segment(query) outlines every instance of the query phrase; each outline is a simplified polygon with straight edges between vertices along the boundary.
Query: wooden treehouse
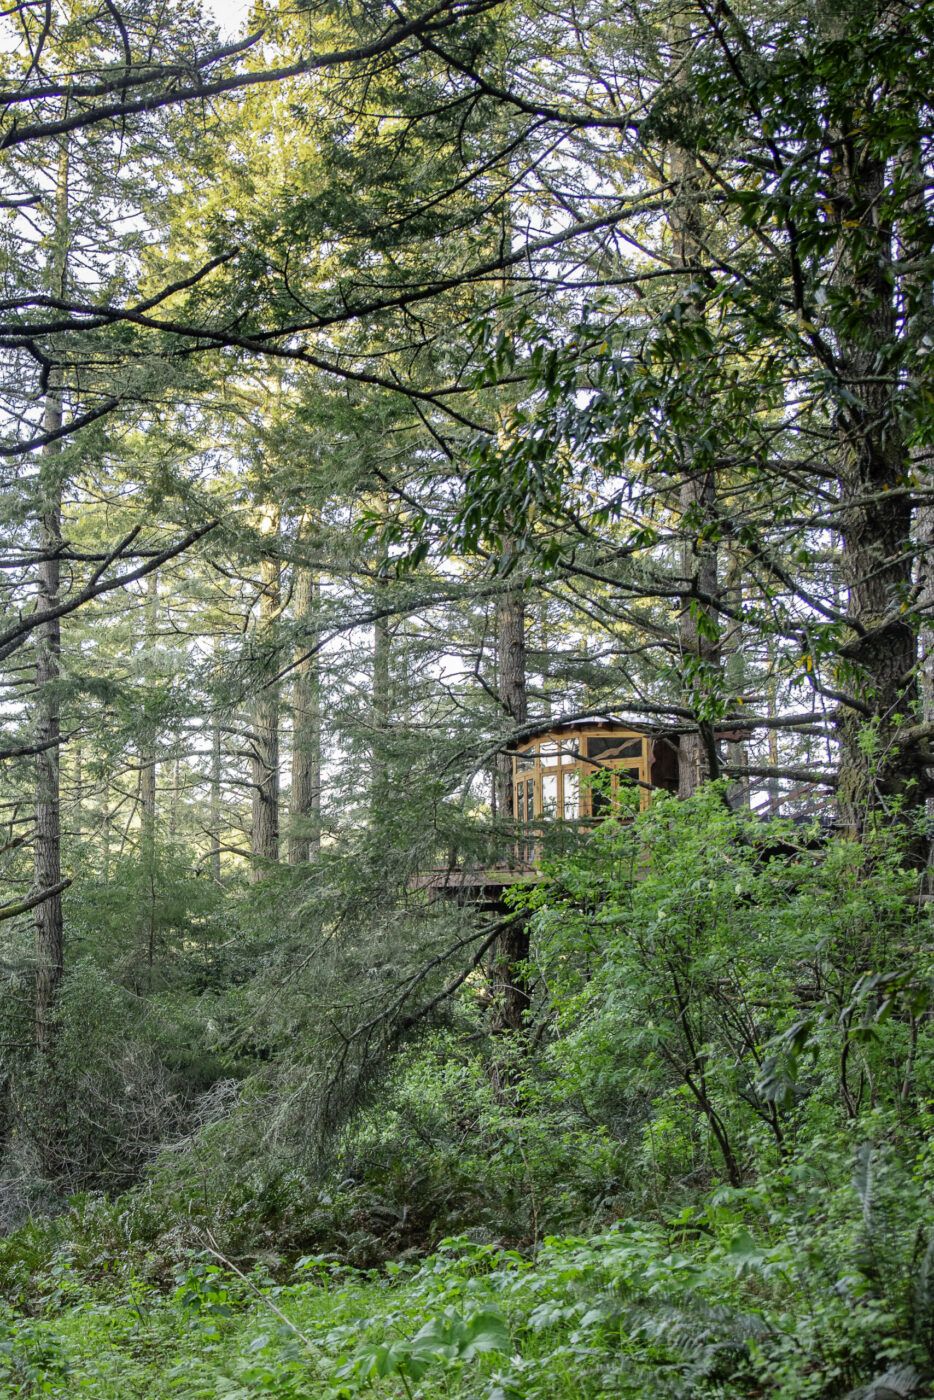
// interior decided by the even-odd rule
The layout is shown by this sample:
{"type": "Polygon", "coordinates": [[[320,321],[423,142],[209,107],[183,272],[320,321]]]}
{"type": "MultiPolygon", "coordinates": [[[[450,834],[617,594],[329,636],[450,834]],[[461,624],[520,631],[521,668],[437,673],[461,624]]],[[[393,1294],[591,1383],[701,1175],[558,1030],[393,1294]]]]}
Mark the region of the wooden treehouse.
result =
{"type": "Polygon", "coordinates": [[[552,819],[570,821],[601,819],[618,807],[620,789],[628,785],[639,789],[642,807],[648,806],[653,789],[678,792],[678,739],[659,730],[626,726],[608,721],[592,720],[545,727],[513,746],[513,817],[521,823],[552,819]]]}
{"type": "Polygon", "coordinates": [[[553,823],[571,823],[578,829],[596,824],[620,809],[620,793],[626,787],[638,789],[641,807],[648,807],[654,790],[679,791],[678,734],[655,727],[626,725],[607,720],[593,719],[554,725],[546,722],[509,748],[512,767],[512,815],[518,828],[514,859],[486,869],[452,867],[429,871],[413,882],[416,887],[431,890],[435,895],[483,905],[493,909],[501,906],[504,890],[514,884],[531,882],[538,878],[536,859],[543,832],[553,823]]]}
{"type": "MultiPolygon", "coordinates": [[[[510,747],[512,810],[516,833],[512,859],[483,868],[451,866],[429,871],[412,882],[412,887],[427,891],[429,898],[451,900],[477,908],[499,926],[486,966],[493,1030],[522,1031],[532,995],[524,965],[529,951],[528,922],[519,912],[511,912],[503,896],[512,885],[533,883],[541,876],[536,864],[544,845],[563,831],[576,835],[631,806],[620,799],[624,789],[636,789],[643,810],[659,790],[675,793],[679,790],[679,731],[593,719],[560,724],[544,723],[510,747]]],[[[717,739],[735,739],[743,736],[722,733],[717,739]]]]}

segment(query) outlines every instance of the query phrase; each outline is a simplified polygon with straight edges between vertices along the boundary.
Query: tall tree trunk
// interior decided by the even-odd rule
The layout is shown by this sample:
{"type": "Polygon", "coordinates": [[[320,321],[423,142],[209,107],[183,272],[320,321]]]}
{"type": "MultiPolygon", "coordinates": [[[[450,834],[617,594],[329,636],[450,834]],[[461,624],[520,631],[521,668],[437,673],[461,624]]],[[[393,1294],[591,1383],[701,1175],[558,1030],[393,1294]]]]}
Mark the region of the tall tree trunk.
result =
{"type": "MultiPolygon", "coordinates": [[[[769,812],[772,817],[781,816],[781,787],[779,778],[773,776],[768,779],[769,812]]],[[[766,690],[768,718],[773,719],[777,717],[777,685],[774,675],[770,675],[766,690]]],[[[779,759],[777,731],[771,727],[768,732],[768,758],[770,767],[777,767],[779,759]]]]}
{"type": "MultiPolygon", "coordinates": [[[[38,744],[46,746],[36,755],[35,780],[34,879],[36,893],[61,884],[60,740],[61,722],[59,692],[61,637],[60,621],[53,618],[36,629],[36,689],[35,734],[38,744]]],[[[45,1053],[51,1046],[53,1009],[63,974],[64,957],[62,895],[56,894],[36,906],[34,921],[35,958],[35,1038],[38,1049],[45,1053]]],[[[56,552],[61,546],[62,480],[60,466],[60,440],[43,447],[40,462],[40,507],[38,541],[42,555],[37,572],[37,610],[41,613],[58,606],[60,586],[60,560],[56,552]]],[[[54,295],[63,297],[67,289],[68,267],[69,151],[66,138],[61,150],[56,195],[56,215],[48,282],[54,295]]],[[[43,431],[48,434],[61,430],[63,419],[63,382],[60,370],[52,368],[43,413],[43,431]]]]}
{"type": "MultiPolygon", "coordinates": [[[[714,465],[686,448],[679,493],[682,541],[682,572],[687,585],[679,614],[678,631],[685,694],[692,708],[699,712],[697,728],[681,735],[679,742],[679,797],[689,798],[700,784],[719,775],[713,730],[704,712],[721,660],[716,601],[718,594],[718,555],[716,546],[704,533],[714,515],[718,497],[714,465]]],[[[670,216],[674,261],[682,270],[684,319],[697,321],[704,316],[704,298],[701,286],[703,257],[699,170],[692,152],[675,144],[670,149],[670,175],[674,190],[670,216]]],[[[688,25],[678,22],[671,44],[675,87],[686,85],[691,36],[688,25]]],[[[685,364],[685,392],[702,409],[695,365],[685,364]]]]}
{"type": "MultiPolygon", "coordinates": [[[[378,617],[374,623],[372,659],[372,708],[371,805],[374,816],[385,814],[391,795],[388,765],[387,742],[392,712],[391,679],[391,630],[389,617],[378,617]]],[[[379,605],[381,588],[376,586],[374,602],[379,605]]]]}
{"type": "MultiPolygon", "coordinates": [[[[738,618],[732,618],[724,630],[722,653],[724,662],[724,676],[732,696],[742,696],[746,689],[746,683],[743,628],[738,618]]],[[[743,599],[741,564],[735,553],[731,553],[725,579],[725,590],[730,607],[741,614],[743,599]]],[[[750,806],[749,779],[743,775],[730,784],[728,799],[732,808],[738,809],[750,806]]],[[[736,767],[744,766],[746,759],[746,742],[744,738],[726,740],[726,757],[728,765],[736,767]]]]}
{"type": "MultiPolygon", "coordinates": [[[[902,277],[901,291],[905,320],[903,335],[909,344],[920,342],[928,330],[930,287],[925,249],[930,243],[930,221],[926,197],[926,184],[920,136],[916,131],[902,153],[901,174],[913,192],[906,202],[905,214],[897,230],[897,253],[904,262],[922,271],[902,277]]],[[[934,504],[927,500],[916,509],[913,531],[917,556],[917,592],[916,610],[919,617],[919,687],[922,719],[925,724],[934,724],[934,504]]],[[[929,830],[934,813],[934,794],[926,799],[929,830]]],[[[926,454],[920,446],[912,453],[922,459],[926,454]]],[[[929,843],[928,858],[934,857],[934,843],[929,843]]],[[[925,775],[928,781],[934,772],[933,764],[925,775]]],[[[923,470],[922,461],[917,461],[916,466],[923,470]]]]}
{"type": "MultiPolygon", "coordinates": [[[[528,721],[525,597],[519,585],[498,596],[496,609],[498,693],[503,710],[516,727],[528,721]]],[[[494,946],[490,967],[492,1002],[490,1025],[493,1031],[521,1031],[530,1000],[525,965],[529,952],[529,932],[525,919],[515,919],[507,925],[494,946]]],[[[502,816],[510,817],[513,809],[512,758],[509,753],[500,753],[497,765],[497,807],[502,816]]],[[[504,546],[504,559],[508,559],[514,547],[507,542],[504,546]]],[[[494,1079],[500,1071],[494,1066],[494,1079]]]]}
{"type": "MultiPolygon", "coordinates": [[[[526,640],[526,601],[521,568],[516,568],[516,541],[504,538],[500,555],[504,577],[513,581],[496,600],[497,670],[497,691],[501,707],[515,728],[528,723],[527,645],[526,640]]],[[[530,1003],[529,985],[526,967],[530,946],[528,919],[514,916],[506,925],[493,947],[490,962],[491,1004],[490,1026],[493,1033],[521,1034],[530,1003]]],[[[496,811],[507,820],[513,817],[513,764],[510,752],[499,752],[496,764],[496,811]]],[[[492,1066],[492,1083],[496,1093],[507,1093],[510,1087],[510,1066],[496,1058],[492,1066]]],[[[497,434],[501,447],[507,446],[510,430],[505,404],[501,402],[497,415],[497,434]]],[[[512,212],[507,205],[503,210],[502,246],[509,247],[513,233],[512,212]]],[[[501,282],[501,294],[505,297],[510,290],[508,277],[501,282]]],[[[542,628],[544,633],[546,618],[543,599],[542,628]]],[[[507,317],[504,333],[511,334],[507,317]]]]}
{"type": "Polygon", "coordinates": [[[102,834],[103,850],[102,867],[103,881],[105,886],[109,883],[111,871],[111,844],[113,815],[110,807],[109,796],[109,769],[103,780],[102,805],[102,834]]]}
{"type": "Polygon", "coordinates": [[[177,834],[178,818],[181,795],[181,775],[180,736],[176,731],[175,742],[175,751],[173,761],[173,774],[172,793],[169,822],[169,836],[173,841],[177,834]]]}
{"type": "Polygon", "coordinates": [[[210,792],[210,837],[211,841],[210,854],[211,871],[215,880],[219,882],[221,873],[220,859],[221,785],[221,736],[219,719],[214,715],[211,726],[211,769],[210,792]]]}
{"type": "MultiPolygon", "coordinates": [[[[915,537],[919,548],[917,609],[920,617],[919,640],[920,653],[919,686],[922,722],[927,725],[934,723],[934,506],[927,504],[918,510],[914,524],[915,537]]],[[[934,772],[934,764],[927,767],[924,775],[929,786],[925,802],[928,832],[934,822],[934,794],[930,794],[930,785],[934,772]]],[[[928,886],[930,890],[934,860],[934,842],[927,838],[928,886]]]]}
{"type": "MultiPolygon", "coordinates": [[[[156,814],[157,772],[155,746],[155,727],[144,718],[144,726],[141,734],[139,787],[141,846],[144,857],[151,860],[154,851],[156,814]]],[[[146,653],[151,654],[155,644],[158,604],[158,574],[154,571],[146,579],[145,618],[146,653]]]]}
{"type": "MultiPolygon", "coordinates": [[[[497,675],[499,700],[503,710],[517,728],[528,722],[526,635],[526,614],[524,593],[520,585],[508,589],[498,596],[496,607],[497,642],[497,675]]],[[[513,803],[512,780],[512,759],[509,753],[500,753],[497,762],[497,808],[501,815],[511,817],[513,803]]],[[[503,545],[503,558],[506,563],[514,553],[514,547],[509,541],[503,545]]]]}
{"type": "Polygon", "coordinates": [[[836,726],[841,748],[837,807],[843,824],[856,832],[865,816],[901,796],[911,805],[923,800],[917,754],[907,754],[893,738],[916,704],[917,633],[903,606],[912,590],[911,511],[908,495],[901,489],[911,465],[899,425],[895,377],[885,370],[896,333],[896,308],[889,271],[894,230],[878,217],[886,178],[884,165],[857,145],[859,137],[842,138],[843,159],[833,211],[842,230],[837,283],[862,313],[857,333],[839,342],[840,377],[848,399],[840,415],[839,470],[843,549],[842,565],[854,635],[841,651],[841,672],[851,693],[865,708],[863,715],[843,706],[836,726]],[[867,743],[866,719],[874,728],[873,742],[867,743]],[[846,232],[857,223],[861,240],[846,232]]]}
{"type": "MultiPolygon", "coordinates": [[[[270,864],[278,862],[279,855],[279,683],[270,681],[261,685],[254,700],[251,751],[252,806],[251,847],[253,859],[251,879],[255,881],[264,878],[270,864]]],[[[280,585],[278,556],[274,549],[262,561],[258,630],[261,646],[269,643],[269,632],[280,611],[280,585]]],[[[275,537],[278,533],[278,512],[272,508],[265,508],[261,525],[262,534],[275,537]]],[[[277,661],[274,656],[270,665],[267,653],[262,671],[275,673],[277,661]]]]}
{"type": "MultiPolygon", "coordinates": [[[[222,760],[220,716],[217,711],[215,699],[210,722],[211,744],[210,794],[209,800],[210,844],[209,858],[212,874],[215,880],[219,882],[221,873],[220,850],[222,760]]],[[[219,664],[219,640],[216,634],[213,641],[213,666],[216,674],[219,664]]]]}
{"type": "MultiPolygon", "coordinates": [[[[36,632],[36,701],[35,734],[37,744],[48,745],[36,757],[35,788],[34,881],[37,893],[61,884],[60,762],[59,743],[61,735],[60,704],[57,686],[60,674],[61,629],[58,618],[40,625],[36,632]]],[[[35,1036],[38,1049],[48,1051],[51,1041],[51,1016],[63,972],[63,919],[61,895],[55,894],[36,907],[34,925],[36,965],[35,998],[35,1036]]],[[[57,470],[58,442],[43,448],[43,502],[39,525],[39,547],[45,556],[38,566],[37,609],[40,613],[58,606],[61,562],[53,552],[61,545],[61,481],[57,470]]],[[[49,434],[62,426],[62,397],[59,385],[47,393],[42,429],[49,434]]]]}
{"type": "Polygon", "coordinates": [[[296,649],[293,676],[293,742],[289,853],[289,864],[301,864],[316,858],[320,850],[321,762],[321,734],[320,679],[318,655],[314,648],[318,638],[317,614],[318,588],[313,570],[298,567],[294,587],[294,618],[302,627],[302,636],[296,649]]]}
{"type": "MultiPolygon", "coordinates": [[[[681,483],[679,501],[682,519],[689,522],[684,531],[682,566],[684,576],[692,581],[697,590],[709,598],[716,598],[718,589],[717,545],[693,538],[712,513],[717,500],[713,470],[701,469],[689,473],[681,483]]],[[[692,599],[683,602],[679,615],[679,642],[689,698],[693,708],[703,711],[712,687],[713,673],[720,665],[720,645],[717,629],[717,612],[709,602],[692,599]]],[[[681,735],[679,741],[679,798],[689,798],[701,783],[719,775],[713,730],[708,719],[701,717],[696,729],[681,735]]]]}
{"type": "Polygon", "coordinates": [[[76,841],[80,843],[83,836],[83,804],[84,800],[83,771],[83,748],[80,738],[76,742],[74,750],[74,793],[73,798],[74,820],[74,832],[76,841]]]}

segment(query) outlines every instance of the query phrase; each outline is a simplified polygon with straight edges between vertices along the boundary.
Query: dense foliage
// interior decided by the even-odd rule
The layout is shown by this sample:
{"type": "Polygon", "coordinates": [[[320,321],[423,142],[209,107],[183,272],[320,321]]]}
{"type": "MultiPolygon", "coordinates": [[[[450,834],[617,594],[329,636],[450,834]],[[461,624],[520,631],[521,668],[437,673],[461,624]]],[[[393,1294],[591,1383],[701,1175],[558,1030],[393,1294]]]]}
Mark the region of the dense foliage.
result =
{"type": "MultiPolygon", "coordinates": [[[[687,803],[660,800],[633,821],[606,823],[584,846],[549,863],[546,878],[529,893],[537,1022],[518,1043],[489,1033],[480,983],[465,983],[441,1024],[397,1054],[343,1132],[333,1169],[309,1171],[301,1142],[256,1130],[274,1115],[269,1096],[293,1097],[308,1055],[298,1044],[252,1075],[239,1102],[215,1103],[213,1121],[160,1158],[143,1186],[111,1201],[95,1194],[76,1197],[65,1214],[17,1229],[0,1249],[9,1384],[64,1394],[301,1395],[411,1392],[495,1396],[677,1393],[738,1396],[925,1395],[934,1371],[934,1186],[931,1176],[930,916],[888,830],[859,842],[822,839],[816,827],[757,820],[727,808],[715,787],[687,803]]],[[[146,1043],[150,1066],[183,1052],[184,1030],[156,1017],[144,1040],[105,996],[93,1038],[125,1053],[119,1069],[142,1108],[126,1057],[146,1043]]],[[[117,1098],[106,1068],[95,1072],[98,1113],[117,1098]]],[[[95,984],[89,971],[76,978],[86,1016],[95,984]]]]}
{"type": "Polygon", "coordinates": [[[189,0],[57,0],[0,14],[0,980],[0,1388],[11,1395],[456,1396],[509,1400],[638,1395],[900,1400],[934,1394],[934,1225],[931,862],[934,619],[931,347],[934,331],[933,4],[894,0],[647,0],[256,3],[235,40],[189,0]]]}

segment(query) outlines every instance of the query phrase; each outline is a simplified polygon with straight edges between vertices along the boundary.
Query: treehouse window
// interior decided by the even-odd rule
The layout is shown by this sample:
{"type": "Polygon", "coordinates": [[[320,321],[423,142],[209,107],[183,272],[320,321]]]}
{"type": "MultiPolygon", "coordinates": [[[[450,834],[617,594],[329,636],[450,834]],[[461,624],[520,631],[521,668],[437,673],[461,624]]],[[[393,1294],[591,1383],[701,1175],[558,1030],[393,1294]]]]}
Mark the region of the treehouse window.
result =
{"type": "Polygon", "coordinates": [[[522,751],[513,755],[514,798],[513,813],[518,821],[526,823],[537,817],[568,820],[609,815],[618,804],[621,788],[642,783],[642,806],[647,805],[649,796],[649,775],[652,758],[652,741],[646,736],[623,730],[611,734],[602,729],[565,734],[554,732],[525,744],[522,751]],[[606,775],[597,782],[593,781],[597,774],[606,775]]]}
{"type": "Polygon", "coordinates": [[[644,740],[638,739],[622,740],[618,737],[595,737],[591,736],[588,741],[587,750],[589,757],[607,760],[612,759],[641,759],[643,750],[644,740]]]}
{"type": "Polygon", "coordinates": [[[611,806],[611,801],[609,796],[604,788],[597,787],[592,789],[590,794],[591,814],[595,817],[601,817],[609,813],[611,806]]]}

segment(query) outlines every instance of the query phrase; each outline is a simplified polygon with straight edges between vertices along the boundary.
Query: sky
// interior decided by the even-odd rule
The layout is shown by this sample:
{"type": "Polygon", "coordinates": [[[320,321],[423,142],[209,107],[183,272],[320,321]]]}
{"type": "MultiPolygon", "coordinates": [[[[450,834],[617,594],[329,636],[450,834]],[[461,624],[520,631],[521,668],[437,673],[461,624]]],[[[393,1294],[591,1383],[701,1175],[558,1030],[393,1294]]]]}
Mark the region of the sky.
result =
{"type": "Polygon", "coordinates": [[[212,13],[216,19],[225,37],[236,35],[249,11],[249,0],[203,0],[205,10],[212,13]]]}

